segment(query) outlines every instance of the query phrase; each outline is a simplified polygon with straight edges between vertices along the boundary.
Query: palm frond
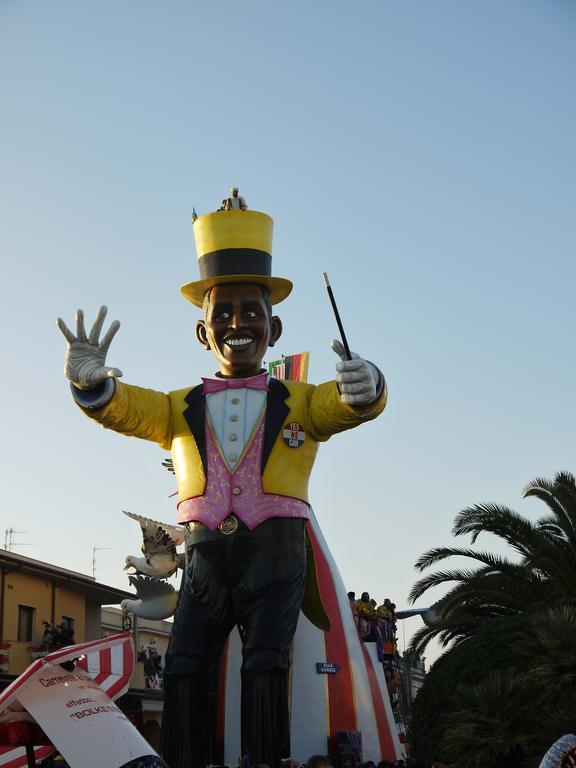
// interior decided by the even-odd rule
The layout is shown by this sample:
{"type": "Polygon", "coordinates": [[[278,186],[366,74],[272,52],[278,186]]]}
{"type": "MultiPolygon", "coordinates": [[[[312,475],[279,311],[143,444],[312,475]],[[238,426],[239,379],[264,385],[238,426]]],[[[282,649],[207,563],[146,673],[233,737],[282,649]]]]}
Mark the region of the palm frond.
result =
{"type": "Polygon", "coordinates": [[[537,498],[544,502],[552,512],[556,526],[560,529],[561,535],[568,539],[574,546],[576,542],[576,500],[571,500],[567,494],[566,489],[556,484],[546,484],[543,480],[533,481],[524,491],[524,497],[532,497],[537,498]]]}
{"type": "Polygon", "coordinates": [[[437,547],[424,553],[416,562],[414,567],[420,571],[433,566],[437,563],[449,557],[463,557],[475,560],[483,563],[495,569],[509,565],[514,565],[509,561],[487,551],[477,551],[470,548],[448,547],[437,547]]]}
{"type": "Polygon", "coordinates": [[[431,588],[442,584],[446,582],[453,581],[466,582],[472,579],[475,574],[475,571],[457,570],[451,571],[439,571],[424,577],[413,586],[408,598],[410,603],[413,603],[427,591],[431,588]]]}
{"type": "Polygon", "coordinates": [[[449,585],[448,591],[434,604],[436,620],[415,636],[414,648],[422,649],[434,636],[445,645],[450,642],[457,643],[475,633],[484,624],[502,617],[531,613],[560,602],[567,602],[576,605],[576,480],[569,472],[561,472],[551,481],[539,477],[526,486],[523,494],[540,499],[547,505],[549,512],[534,523],[506,506],[485,502],[465,508],[456,516],[452,532],[454,536],[470,535],[473,546],[481,533],[491,533],[507,543],[511,551],[521,556],[518,560],[472,547],[439,546],[427,551],[418,558],[415,566],[420,573],[454,557],[465,558],[470,566],[445,569],[423,575],[413,586],[409,596],[412,603],[434,587],[449,585]]]}
{"type": "Polygon", "coordinates": [[[487,502],[472,506],[461,511],[456,517],[452,532],[456,536],[468,534],[471,536],[471,543],[474,544],[481,533],[491,533],[501,538],[522,556],[528,555],[538,534],[537,528],[528,520],[507,507],[487,502]]]}

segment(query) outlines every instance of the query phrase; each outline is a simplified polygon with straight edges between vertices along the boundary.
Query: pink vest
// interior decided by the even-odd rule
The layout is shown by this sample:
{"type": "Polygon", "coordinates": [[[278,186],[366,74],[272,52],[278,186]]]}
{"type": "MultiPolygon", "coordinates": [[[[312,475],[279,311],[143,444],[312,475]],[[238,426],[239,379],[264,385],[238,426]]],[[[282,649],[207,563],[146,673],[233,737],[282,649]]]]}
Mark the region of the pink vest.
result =
{"type": "Polygon", "coordinates": [[[234,471],[230,470],[221,455],[211,431],[206,420],[207,474],[206,488],[203,495],[184,500],[178,506],[178,522],[200,521],[213,531],[223,520],[233,513],[251,530],[266,519],[277,517],[309,518],[309,508],[306,503],[298,499],[263,492],[261,480],[261,460],[264,430],[264,417],[259,426],[243,458],[234,471]]]}

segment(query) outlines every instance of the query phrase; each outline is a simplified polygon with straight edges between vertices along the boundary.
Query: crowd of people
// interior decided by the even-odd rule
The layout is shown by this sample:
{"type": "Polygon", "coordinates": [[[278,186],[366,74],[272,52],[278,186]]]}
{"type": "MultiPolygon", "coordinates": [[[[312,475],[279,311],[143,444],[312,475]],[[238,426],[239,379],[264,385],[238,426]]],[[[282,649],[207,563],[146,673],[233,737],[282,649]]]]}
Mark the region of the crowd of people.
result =
{"type": "Polygon", "coordinates": [[[400,674],[397,662],[397,630],[395,604],[391,602],[389,598],[385,598],[382,604],[378,606],[376,600],[371,599],[368,592],[363,592],[358,601],[355,596],[355,592],[351,591],[348,595],[353,616],[360,636],[363,642],[375,642],[377,650],[378,659],[382,663],[393,712],[400,708],[400,674]]]}
{"type": "Polygon", "coordinates": [[[44,628],[41,643],[41,651],[50,652],[74,644],[74,633],[73,628],[65,624],[55,624],[49,621],[43,620],[42,623],[44,628]]]}
{"type": "MultiPolygon", "coordinates": [[[[318,755],[314,755],[308,759],[307,763],[300,764],[292,760],[290,768],[336,768],[341,764],[337,760],[328,755],[324,756],[318,755]]],[[[384,760],[377,763],[373,761],[360,762],[352,763],[353,768],[416,768],[416,764],[409,758],[390,762],[384,760]]]]}
{"type": "Polygon", "coordinates": [[[153,648],[143,649],[138,653],[137,660],[143,663],[145,688],[157,689],[162,687],[163,671],[162,656],[153,648]]]}
{"type": "MultiPolygon", "coordinates": [[[[342,768],[340,761],[328,755],[317,755],[310,756],[306,762],[302,763],[293,758],[288,758],[282,762],[282,768],[342,768]]],[[[420,768],[418,764],[410,758],[393,761],[381,761],[377,763],[370,761],[352,763],[353,768],[420,768]]],[[[169,768],[160,757],[151,755],[135,759],[121,768],[169,768]]],[[[71,768],[57,750],[41,762],[40,768],[71,768]]],[[[269,766],[261,764],[259,765],[251,765],[250,768],[269,768],[269,766]]],[[[238,768],[245,768],[245,760],[239,759],[238,768]]],[[[229,766],[220,766],[210,765],[206,768],[229,768],[229,766]]],[[[432,768],[447,768],[443,765],[437,764],[432,768]]]]}
{"type": "Polygon", "coordinates": [[[366,642],[376,642],[380,661],[384,661],[384,657],[394,657],[397,653],[395,604],[387,597],[379,607],[377,601],[370,598],[369,592],[363,592],[359,600],[356,600],[355,592],[348,592],[351,608],[361,639],[366,642]]]}
{"type": "MultiPolygon", "coordinates": [[[[293,758],[286,759],[283,764],[282,768],[346,768],[346,764],[344,764],[336,758],[329,755],[321,755],[317,754],[312,756],[305,762],[301,763],[297,760],[293,758]]],[[[384,760],[377,763],[370,761],[363,762],[359,760],[349,764],[354,768],[419,768],[416,763],[409,758],[390,762],[384,760]]],[[[251,768],[270,768],[266,765],[252,765],[251,768]]],[[[229,768],[226,766],[207,766],[207,768],[229,768]]],[[[240,760],[237,768],[245,768],[244,763],[240,760]]],[[[446,768],[443,766],[438,766],[438,768],[446,768]]]]}

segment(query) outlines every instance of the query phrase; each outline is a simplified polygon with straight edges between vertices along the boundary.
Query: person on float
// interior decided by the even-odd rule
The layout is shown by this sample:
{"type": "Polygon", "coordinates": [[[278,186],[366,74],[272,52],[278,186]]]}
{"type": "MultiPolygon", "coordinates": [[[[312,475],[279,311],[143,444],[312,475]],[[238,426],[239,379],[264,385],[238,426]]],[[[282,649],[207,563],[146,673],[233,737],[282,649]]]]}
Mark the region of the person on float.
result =
{"type": "MultiPolygon", "coordinates": [[[[68,342],[64,368],[76,402],[90,418],[115,431],[153,441],[171,451],[179,492],[178,521],[186,526],[187,563],[165,662],[162,754],[172,768],[203,768],[215,758],[216,700],[219,658],[230,629],[237,625],[243,642],[241,728],[242,754],[248,753],[251,763],[265,763],[275,768],[290,751],[289,718],[289,672],[291,645],[300,609],[322,630],[330,627],[319,598],[313,558],[306,546],[305,524],[309,515],[308,480],[320,441],[374,418],[385,408],[387,387],[380,369],[356,355],[337,363],[335,380],[319,385],[271,380],[261,366],[266,350],[278,341],[283,326],[271,307],[288,297],[293,283],[271,275],[272,219],[256,210],[220,211],[197,218],[193,224],[201,277],[180,289],[186,298],[203,310],[204,318],[196,323],[197,340],[216,357],[219,369],[214,379],[167,394],[120,383],[121,370],[106,366],[107,351],[120,325],[116,320],[100,340],[107,308],[101,307],[90,333],[86,333],[82,311],[78,310],[76,336],[59,317],[58,324],[68,342]]],[[[344,359],[342,344],[334,340],[331,347],[344,359]]]]}
{"type": "Polygon", "coordinates": [[[370,596],[368,592],[363,592],[360,599],[357,603],[360,633],[363,640],[368,641],[374,640],[374,625],[376,617],[370,596]]]}

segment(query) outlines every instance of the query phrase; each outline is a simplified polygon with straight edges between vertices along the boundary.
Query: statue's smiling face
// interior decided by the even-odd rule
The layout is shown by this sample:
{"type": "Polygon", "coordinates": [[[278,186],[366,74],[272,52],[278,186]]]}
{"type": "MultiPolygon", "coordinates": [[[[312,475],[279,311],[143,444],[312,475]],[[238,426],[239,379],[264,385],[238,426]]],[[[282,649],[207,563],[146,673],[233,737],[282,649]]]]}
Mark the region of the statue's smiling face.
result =
{"type": "Polygon", "coordinates": [[[268,347],[274,345],[281,333],[281,323],[278,317],[272,316],[261,286],[247,283],[217,285],[211,289],[208,300],[204,305],[205,319],[197,323],[197,337],[202,345],[213,352],[219,362],[220,370],[223,376],[244,378],[256,375],[261,371],[262,361],[268,347]]]}

